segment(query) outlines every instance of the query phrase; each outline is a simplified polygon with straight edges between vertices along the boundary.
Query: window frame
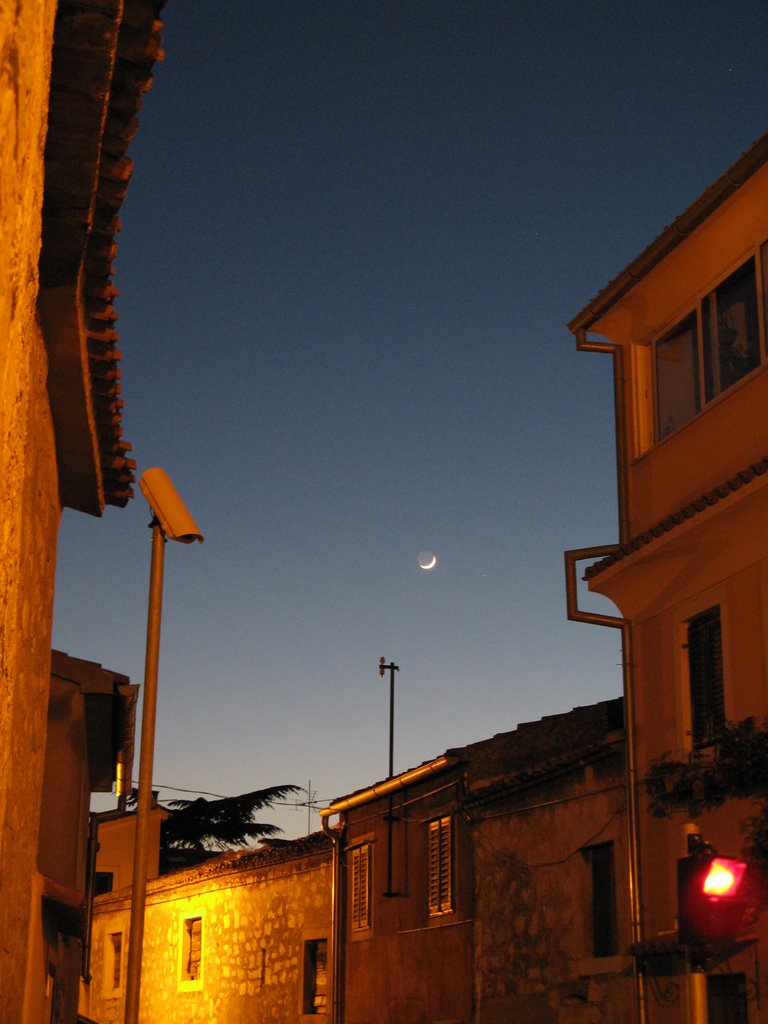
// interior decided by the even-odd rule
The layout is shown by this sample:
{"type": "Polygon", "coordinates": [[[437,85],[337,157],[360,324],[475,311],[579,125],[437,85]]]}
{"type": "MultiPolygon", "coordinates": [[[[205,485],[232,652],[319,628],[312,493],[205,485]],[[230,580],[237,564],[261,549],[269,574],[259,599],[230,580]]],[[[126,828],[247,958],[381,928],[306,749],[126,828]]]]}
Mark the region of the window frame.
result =
{"type": "Polygon", "coordinates": [[[111,925],[103,934],[103,953],[102,960],[103,966],[102,989],[105,998],[119,998],[124,994],[125,986],[126,958],[126,934],[124,928],[115,928],[111,925]],[[116,967],[118,971],[118,984],[114,985],[116,967]],[[115,943],[115,937],[119,937],[119,943],[115,943]]]}
{"type": "Polygon", "coordinates": [[[453,815],[443,815],[427,823],[427,911],[430,919],[440,918],[455,912],[455,845],[453,815]]]}
{"type": "Polygon", "coordinates": [[[305,1017],[328,1016],[328,999],[330,992],[329,983],[330,979],[329,968],[329,944],[326,936],[320,935],[312,938],[305,939],[303,943],[303,972],[301,996],[301,1015],[305,1017]],[[321,988],[317,983],[321,972],[326,977],[321,988]],[[321,1004],[322,1008],[318,1008],[318,995],[324,1000],[321,1004]],[[320,970],[319,966],[321,959],[324,963],[324,967],[320,970]]]}
{"type": "Polygon", "coordinates": [[[761,242],[741,255],[736,263],[731,263],[721,276],[657,337],[651,340],[652,403],[653,445],[657,444],[676,433],[714,403],[765,365],[768,359],[768,242],[761,242]],[[747,272],[750,262],[754,272],[754,321],[757,332],[757,363],[725,386],[712,386],[709,364],[713,343],[712,335],[717,332],[717,310],[718,296],[723,296],[725,290],[747,272]],[[661,408],[661,367],[660,349],[682,336],[692,326],[694,337],[693,359],[695,378],[691,383],[694,410],[681,421],[664,427],[662,419],[671,409],[671,405],[661,408]]]}
{"type": "Polygon", "coordinates": [[[179,917],[178,964],[178,991],[194,991],[203,989],[205,969],[205,915],[203,909],[193,909],[182,912],[179,917]],[[188,929],[188,925],[193,925],[195,921],[200,921],[199,960],[199,969],[197,977],[190,977],[185,961],[189,960],[190,947],[192,940],[192,931],[188,929]]]}
{"type": "Polygon", "coordinates": [[[615,956],[619,953],[615,844],[613,840],[584,847],[582,853],[590,871],[589,887],[591,957],[597,959],[615,956]]]}

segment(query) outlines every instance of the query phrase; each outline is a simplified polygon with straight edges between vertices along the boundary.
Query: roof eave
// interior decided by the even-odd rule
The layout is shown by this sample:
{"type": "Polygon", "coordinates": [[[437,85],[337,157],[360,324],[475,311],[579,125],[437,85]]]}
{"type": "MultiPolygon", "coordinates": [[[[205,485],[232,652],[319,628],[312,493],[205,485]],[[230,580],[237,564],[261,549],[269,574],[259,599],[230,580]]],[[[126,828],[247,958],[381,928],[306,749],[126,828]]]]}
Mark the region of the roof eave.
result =
{"type": "Polygon", "coordinates": [[[679,216],[616,277],[587,304],[568,324],[569,329],[575,336],[588,330],[620,299],[625,295],[735,192],[743,186],[768,159],[768,132],[760,138],[697,199],[679,216]]]}
{"type": "Polygon", "coordinates": [[[128,187],[132,164],[124,154],[136,128],[136,113],[151,82],[153,62],[162,57],[159,40],[161,0],[109,0],[86,7],[72,0],[60,0],[56,18],[52,63],[48,133],[46,138],[39,309],[49,360],[49,393],[55,430],[62,505],[99,516],[107,504],[124,506],[132,495],[135,464],[127,455],[131,446],[122,440],[122,405],[113,301],[117,293],[112,284],[115,236],[121,226],[117,215],[128,187]]]}

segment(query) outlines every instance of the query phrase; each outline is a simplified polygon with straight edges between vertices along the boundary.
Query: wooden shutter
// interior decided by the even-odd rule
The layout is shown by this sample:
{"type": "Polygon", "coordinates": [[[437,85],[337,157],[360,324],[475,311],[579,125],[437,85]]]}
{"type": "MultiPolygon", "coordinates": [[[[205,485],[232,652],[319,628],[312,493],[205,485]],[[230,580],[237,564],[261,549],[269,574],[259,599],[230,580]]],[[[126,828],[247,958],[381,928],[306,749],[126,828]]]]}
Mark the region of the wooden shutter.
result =
{"type": "Polygon", "coordinates": [[[688,624],[688,651],[690,686],[693,746],[707,746],[715,742],[721,733],[725,723],[721,624],[719,607],[714,607],[690,620],[688,624]]]}
{"type": "Polygon", "coordinates": [[[453,910],[452,887],[452,839],[451,818],[447,816],[428,823],[428,905],[430,915],[444,914],[453,910]]]}
{"type": "Polygon", "coordinates": [[[352,874],[351,897],[352,902],[351,913],[351,922],[353,930],[366,929],[370,927],[370,854],[371,850],[370,843],[356,848],[351,851],[351,866],[352,874]]]}

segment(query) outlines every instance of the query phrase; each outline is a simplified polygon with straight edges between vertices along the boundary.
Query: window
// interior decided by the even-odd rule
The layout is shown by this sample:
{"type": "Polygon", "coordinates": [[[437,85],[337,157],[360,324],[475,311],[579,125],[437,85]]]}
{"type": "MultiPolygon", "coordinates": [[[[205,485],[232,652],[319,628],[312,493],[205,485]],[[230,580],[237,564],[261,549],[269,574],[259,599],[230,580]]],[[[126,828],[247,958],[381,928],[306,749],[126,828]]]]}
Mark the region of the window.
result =
{"type": "Polygon", "coordinates": [[[702,306],[706,400],[710,400],[734,384],[760,363],[760,352],[756,284],[755,261],[751,259],[734,273],[706,298],[702,306]]]}
{"type": "Polygon", "coordinates": [[[199,987],[202,983],[202,948],[203,922],[201,916],[182,918],[180,981],[184,987],[199,987]]]}
{"type": "Polygon", "coordinates": [[[113,891],[113,872],[109,871],[97,871],[94,875],[94,896],[102,895],[113,891]]]}
{"type": "Polygon", "coordinates": [[[122,933],[114,933],[109,936],[112,944],[113,957],[112,974],[112,989],[118,989],[121,987],[122,973],[122,933]]]}
{"type": "Polygon", "coordinates": [[[583,852],[590,869],[591,877],[591,924],[592,956],[597,957],[614,956],[617,951],[617,930],[614,867],[614,846],[612,841],[585,848],[583,852]]]}
{"type": "Polygon", "coordinates": [[[453,912],[452,859],[452,823],[449,815],[428,823],[428,907],[430,917],[453,912]]]}
{"type": "Polygon", "coordinates": [[[323,938],[306,941],[304,945],[304,984],[302,1013],[307,1014],[326,1014],[327,1002],[327,940],[323,938]]]}
{"type": "Polygon", "coordinates": [[[707,986],[708,1020],[709,1024],[748,1024],[748,1006],[746,980],[745,974],[718,974],[707,976],[707,986]]]}
{"type": "Polygon", "coordinates": [[[105,997],[114,997],[122,993],[123,985],[123,931],[105,934],[104,955],[103,989],[105,997]]]}
{"type": "Polygon", "coordinates": [[[656,346],[656,367],[658,431],[659,438],[665,437],[693,417],[700,409],[697,333],[695,316],[687,319],[656,346]]]}
{"type": "MultiPolygon", "coordinates": [[[[655,345],[657,438],[662,439],[692,418],[702,408],[702,401],[709,402],[735,384],[759,365],[762,358],[758,309],[757,270],[755,258],[751,258],[727,278],[698,304],[696,310],[655,345]]],[[[762,257],[764,264],[768,255],[768,248],[763,246],[762,257]]]]}
{"type": "Polygon", "coordinates": [[[365,844],[350,850],[351,882],[351,927],[353,931],[361,931],[371,928],[371,909],[370,904],[372,844],[365,844]]]}
{"type": "Polygon", "coordinates": [[[717,741],[725,723],[722,646],[720,608],[716,606],[691,618],[687,625],[687,642],[690,694],[692,743],[694,747],[710,746],[717,741]]]}

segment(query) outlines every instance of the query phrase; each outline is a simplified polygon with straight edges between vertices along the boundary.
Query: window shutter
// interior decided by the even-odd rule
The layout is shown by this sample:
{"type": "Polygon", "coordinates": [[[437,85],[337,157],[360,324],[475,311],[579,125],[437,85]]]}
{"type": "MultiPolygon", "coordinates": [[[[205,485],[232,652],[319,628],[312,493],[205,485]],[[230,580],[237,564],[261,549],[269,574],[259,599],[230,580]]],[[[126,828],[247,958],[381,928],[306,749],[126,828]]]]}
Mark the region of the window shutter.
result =
{"type": "Polygon", "coordinates": [[[451,818],[447,816],[428,823],[428,905],[430,916],[449,912],[453,910],[452,891],[452,841],[451,818]]]}
{"type": "Polygon", "coordinates": [[[690,620],[688,627],[688,648],[693,746],[704,746],[714,743],[722,731],[725,721],[721,624],[719,607],[715,607],[690,620]]]}
{"type": "Polygon", "coordinates": [[[370,928],[370,843],[351,850],[352,886],[352,905],[351,910],[352,928],[356,930],[370,928]]]}

